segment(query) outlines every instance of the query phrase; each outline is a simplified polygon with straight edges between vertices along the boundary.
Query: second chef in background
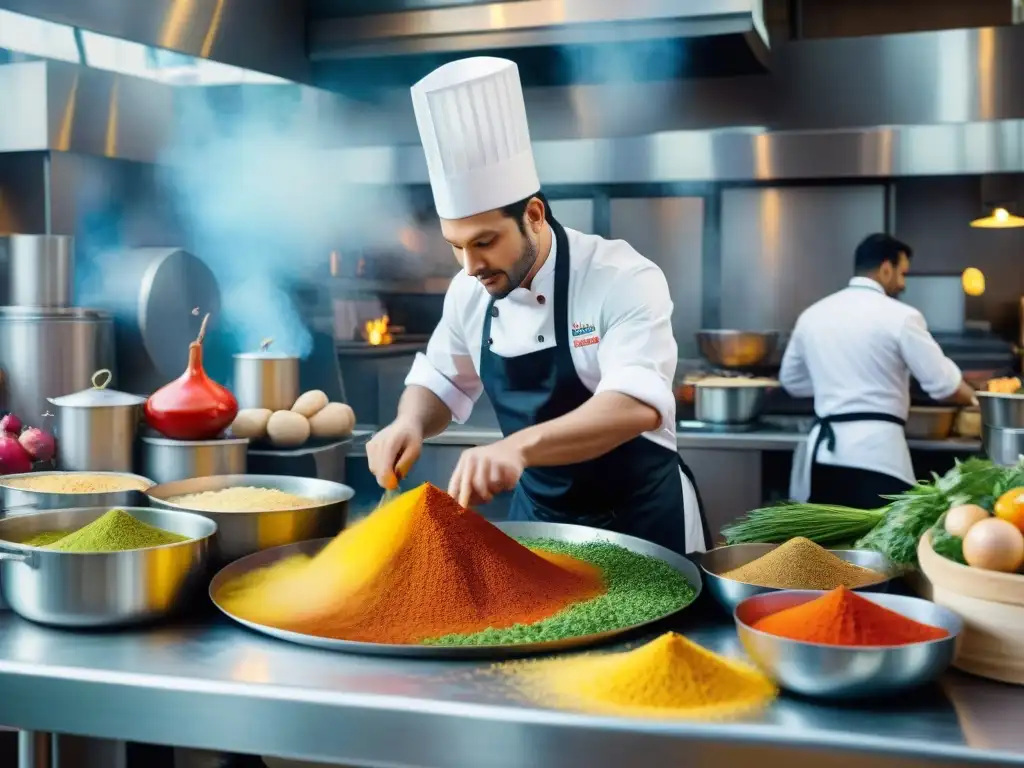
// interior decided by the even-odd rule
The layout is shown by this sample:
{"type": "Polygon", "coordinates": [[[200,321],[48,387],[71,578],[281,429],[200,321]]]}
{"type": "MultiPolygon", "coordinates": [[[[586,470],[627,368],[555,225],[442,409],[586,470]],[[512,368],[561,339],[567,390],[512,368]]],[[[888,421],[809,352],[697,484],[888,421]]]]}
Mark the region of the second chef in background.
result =
{"type": "Polygon", "coordinates": [[[976,399],[956,364],[943,353],[918,310],[896,299],[903,292],[912,254],[911,247],[886,234],[871,234],[855,250],[855,275],[847,287],[817,302],[800,315],[784,353],[779,382],[793,397],[814,397],[815,423],[807,441],[795,452],[789,494],[793,500],[874,509],[886,502],[880,496],[903,492],[916,481],[904,429],[910,406],[909,382],[911,374],[931,398],[969,406],[976,399]]]}
{"type": "Polygon", "coordinates": [[[539,189],[517,66],[512,61],[478,56],[444,65],[412,87],[413,101],[441,228],[462,268],[446,293],[442,319],[408,376],[396,419],[367,445],[370,468],[383,486],[391,488],[419,456],[423,439],[443,431],[452,419],[464,423],[484,390],[494,406],[504,439],[463,452],[448,489],[464,505],[488,501],[497,493],[514,488],[510,519],[576,523],[611,529],[648,539],[681,553],[705,550],[709,543],[695,483],[676,451],[675,402],[671,387],[678,356],[671,325],[672,302],[662,270],[621,241],[612,241],[561,227],[539,189]]]}

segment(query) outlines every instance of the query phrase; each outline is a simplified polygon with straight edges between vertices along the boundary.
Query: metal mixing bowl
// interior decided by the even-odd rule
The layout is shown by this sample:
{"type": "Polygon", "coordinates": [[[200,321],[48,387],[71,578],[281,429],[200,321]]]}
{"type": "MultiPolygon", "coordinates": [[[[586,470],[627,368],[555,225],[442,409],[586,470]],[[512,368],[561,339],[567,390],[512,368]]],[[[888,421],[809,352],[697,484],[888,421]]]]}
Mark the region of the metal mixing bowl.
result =
{"type": "Polygon", "coordinates": [[[91,471],[77,472],[47,471],[8,475],[0,478],[0,497],[2,501],[4,515],[15,515],[33,511],[89,507],[138,507],[146,504],[145,490],[128,490],[91,493],[67,493],[43,491],[11,487],[10,481],[22,478],[34,478],[53,475],[99,475],[124,478],[142,482],[148,487],[154,484],[154,480],[138,475],[119,472],[95,472],[91,471]]]}
{"type": "Polygon", "coordinates": [[[167,615],[203,593],[206,584],[209,541],[216,531],[216,523],[201,515],[142,507],[120,507],[142,522],[188,537],[189,541],[144,549],[106,553],[70,553],[26,546],[12,542],[23,541],[43,532],[79,530],[109,511],[109,506],[52,510],[14,516],[0,520],[0,590],[9,606],[20,616],[39,623],[65,627],[110,627],[149,621],[167,615]]]}
{"type": "Polygon", "coordinates": [[[147,493],[151,504],[159,508],[185,510],[207,516],[217,523],[218,533],[214,540],[212,559],[221,565],[261,550],[311,539],[335,536],[344,526],[347,518],[348,504],[355,492],[350,486],[319,479],[289,476],[246,475],[220,475],[188,479],[153,486],[147,493]],[[221,490],[233,487],[253,487],[277,489],[290,494],[315,500],[311,506],[286,510],[262,511],[212,511],[193,509],[173,503],[169,499],[188,494],[221,490]]]}
{"type": "MultiPolygon", "coordinates": [[[[709,591],[719,604],[731,613],[738,605],[752,596],[782,591],[778,589],[749,584],[723,577],[722,574],[745,565],[777,548],[780,544],[739,544],[715,548],[702,556],[700,563],[709,591]]],[[[897,572],[896,567],[881,554],[870,550],[828,550],[833,554],[848,562],[883,574],[887,578],[878,583],[859,588],[855,591],[886,592],[889,588],[890,582],[897,572]]]]}
{"type": "Polygon", "coordinates": [[[981,410],[982,423],[987,426],[1001,428],[1024,429],[1024,395],[1010,394],[979,391],[975,393],[981,410]]]}
{"type": "Polygon", "coordinates": [[[695,333],[701,355],[713,365],[723,368],[745,368],[763,366],[771,364],[778,345],[779,333],[775,331],[762,332],[718,329],[713,331],[705,329],[695,333]]]}
{"type": "Polygon", "coordinates": [[[862,595],[867,599],[913,620],[945,629],[950,636],[938,640],[901,646],[868,647],[838,646],[801,642],[779,637],[754,629],[752,625],[761,618],[815,599],[826,593],[818,591],[783,591],[753,596],[736,607],[734,617],[740,639],[747,653],[756,664],[783,689],[806,696],[839,699],[850,699],[888,695],[935,681],[947,669],[955,657],[964,623],[949,609],[918,598],[884,594],[862,595]]]}

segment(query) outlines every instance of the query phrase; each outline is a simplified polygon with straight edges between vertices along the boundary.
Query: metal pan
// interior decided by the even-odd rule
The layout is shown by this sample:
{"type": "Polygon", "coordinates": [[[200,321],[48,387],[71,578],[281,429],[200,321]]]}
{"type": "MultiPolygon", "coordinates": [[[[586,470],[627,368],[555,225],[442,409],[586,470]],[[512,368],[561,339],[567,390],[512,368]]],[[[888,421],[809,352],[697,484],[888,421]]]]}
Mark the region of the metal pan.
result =
{"type": "MultiPolygon", "coordinates": [[[[276,548],[251,555],[227,566],[216,575],[210,585],[210,599],[228,617],[257,632],[298,644],[331,650],[363,654],[431,658],[504,658],[590,646],[653,624],[685,610],[686,606],[646,622],[606,632],[546,642],[515,644],[468,646],[444,646],[381,644],[340,640],[297,633],[255,623],[236,617],[222,607],[215,597],[221,587],[231,580],[285,558],[299,554],[316,555],[331,539],[319,539],[276,548]]],[[[696,593],[689,605],[697,601],[702,589],[699,569],[687,558],[663,547],[632,536],[577,525],[529,522],[505,522],[496,524],[504,533],[515,538],[544,538],[572,543],[609,542],[634,552],[658,558],[677,570],[689,583],[696,593]]]]}
{"type": "Polygon", "coordinates": [[[89,507],[136,507],[144,505],[146,501],[146,489],[133,489],[106,491],[91,493],[73,493],[46,491],[15,487],[10,482],[23,478],[37,478],[50,475],[72,476],[77,475],[98,475],[115,477],[135,481],[147,487],[154,485],[154,481],[146,477],[130,473],[89,471],[79,472],[52,471],[6,475],[0,478],[0,499],[2,499],[4,515],[14,515],[34,511],[89,507]]]}
{"type": "Polygon", "coordinates": [[[216,523],[198,514],[148,508],[120,507],[140,521],[188,537],[189,541],[144,549],[105,553],[80,553],[62,552],[16,544],[44,532],[79,530],[110,510],[109,506],[55,510],[19,515],[0,520],[0,590],[10,607],[21,616],[32,621],[53,626],[80,628],[110,627],[145,622],[165,616],[200,594],[205,580],[209,541],[216,531],[216,523]]]}
{"type": "Polygon", "coordinates": [[[206,516],[217,523],[218,532],[214,542],[213,558],[217,564],[223,564],[260,551],[301,541],[336,535],[346,523],[349,502],[355,492],[349,486],[321,479],[276,475],[252,475],[244,474],[200,477],[152,486],[147,492],[151,505],[165,509],[185,510],[206,516]],[[285,510],[243,511],[210,511],[188,508],[168,500],[178,496],[245,486],[271,488],[298,496],[314,499],[316,503],[307,507],[285,510]]]}

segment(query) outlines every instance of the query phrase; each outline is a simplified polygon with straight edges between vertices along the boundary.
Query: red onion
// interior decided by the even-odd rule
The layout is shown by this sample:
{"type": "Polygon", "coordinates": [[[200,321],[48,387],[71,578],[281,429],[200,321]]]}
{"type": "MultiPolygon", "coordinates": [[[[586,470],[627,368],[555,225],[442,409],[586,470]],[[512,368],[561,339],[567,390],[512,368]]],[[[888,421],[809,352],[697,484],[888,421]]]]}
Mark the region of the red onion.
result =
{"type": "Polygon", "coordinates": [[[55,441],[53,436],[36,427],[29,427],[19,436],[18,440],[21,445],[35,461],[49,461],[55,455],[55,441]]]}
{"type": "Polygon", "coordinates": [[[16,438],[22,430],[23,426],[19,418],[13,413],[8,413],[0,419],[0,432],[7,434],[13,434],[16,438]]]}
{"type": "Polygon", "coordinates": [[[202,365],[202,345],[209,317],[208,313],[204,318],[196,341],[191,343],[187,369],[179,378],[165,385],[150,396],[144,406],[144,412],[148,425],[165,436],[177,440],[203,440],[216,438],[233,422],[238,410],[238,404],[231,392],[208,377],[202,365]]]}
{"type": "Polygon", "coordinates": [[[32,468],[31,458],[17,438],[3,435],[0,439],[0,474],[16,474],[30,472],[32,468]]]}

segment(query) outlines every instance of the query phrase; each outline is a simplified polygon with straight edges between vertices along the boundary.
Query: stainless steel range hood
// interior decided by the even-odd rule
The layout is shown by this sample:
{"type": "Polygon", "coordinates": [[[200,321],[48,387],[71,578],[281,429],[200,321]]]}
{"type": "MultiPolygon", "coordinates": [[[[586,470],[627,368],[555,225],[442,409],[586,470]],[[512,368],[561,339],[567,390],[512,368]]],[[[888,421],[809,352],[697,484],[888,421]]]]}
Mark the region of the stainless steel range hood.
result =
{"type": "Polygon", "coordinates": [[[587,81],[591,72],[600,80],[715,76],[759,73],[767,70],[769,45],[763,21],[761,0],[517,0],[465,3],[452,7],[423,9],[421,1],[405,0],[405,10],[354,16],[314,6],[309,25],[309,50],[317,83],[337,86],[354,79],[383,86],[407,85],[443,61],[474,54],[506,55],[518,61],[525,85],[544,85],[587,81]]]}
{"type": "Polygon", "coordinates": [[[212,60],[301,82],[308,78],[309,70],[305,49],[305,28],[304,5],[296,0],[0,0],[0,8],[30,16],[154,47],[212,60]]]}

